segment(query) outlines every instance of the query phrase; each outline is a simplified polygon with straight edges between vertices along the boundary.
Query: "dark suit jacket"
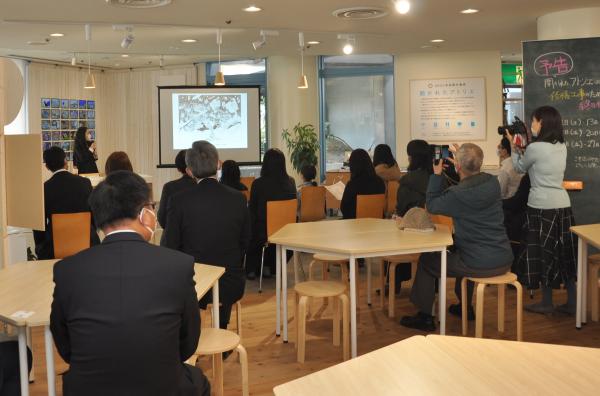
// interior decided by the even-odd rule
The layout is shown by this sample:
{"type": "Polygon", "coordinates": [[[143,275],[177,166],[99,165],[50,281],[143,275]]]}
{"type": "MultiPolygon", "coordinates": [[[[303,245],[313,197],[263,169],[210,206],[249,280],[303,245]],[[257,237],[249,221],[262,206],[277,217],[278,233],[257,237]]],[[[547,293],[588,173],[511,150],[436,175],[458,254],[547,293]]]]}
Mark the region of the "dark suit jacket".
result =
{"type": "Polygon", "coordinates": [[[401,178],[397,192],[396,215],[403,217],[410,208],[417,207],[425,208],[425,205],[427,188],[428,186],[430,173],[427,170],[421,169],[410,171],[401,178]]]}
{"type": "Polygon", "coordinates": [[[54,267],[55,288],[50,321],[50,326],[58,352],[71,367],[63,379],[63,391],[65,395],[128,395],[176,395],[184,373],[183,362],[191,356],[197,347],[200,333],[200,320],[194,283],[194,259],[188,255],[149,244],[135,231],[108,235],[102,244],[60,261],[54,267]]]}
{"type": "MultiPolygon", "coordinates": [[[[83,212],[90,212],[88,201],[89,196],[92,191],[92,186],[89,179],[72,174],[66,171],[62,171],[55,174],[48,180],[44,183],[45,205],[45,217],[46,231],[34,231],[34,237],[38,259],[53,259],[54,255],[51,218],[52,214],[76,213],[83,212]]],[[[99,243],[99,239],[92,221],[90,233],[90,242],[91,246],[95,245],[99,243]]]]}
{"type": "Polygon", "coordinates": [[[357,195],[365,195],[384,194],[386,189],[385,184],[381,178],[376,175],[372,177],[359,177],[351,179],[347,184],[344,191],[340,206],[344,219],[352,219],[356,218],[357,195]]]}
{"type": "Polygon", "coordinates": [[[75,148],[73,159],[73,164],[78,170],[78,174],[98,173],[98,169],[96,163],[97,159],[92,152],[87,149],[83,150],[75,148]]]}
{"type": "Polygon", "coordinates": [[[157,216],[159,222],[162,228],[166,230],[167,224],[167,210],[169,199],[174,195],[180,192],[189,190],[189,189],[193,188],[196,184],[195,180],[190,177],[186,174],[178,179],[169,182],[164,185],[161,196],[159,208],[157,216]]]}
{"type": "Polygon", "coordinates": [[[295,199],[297,192],[293,178],[283,179],[279,179],[268,177],[260,177],[253,182],[251,190],[249,204],[248,206],[250,211],[252,226],[252,245],[262,245],[267,241],[266,221],[267,201],[274,201],[295,199]]]}
{"type": "Polygon", "coordinates": [[[220,301],[224,304],[233,304],[243,296],[245,284],[245,274],[242,267],[244,255],[249,243],[250,235],[250,228],[249,217],[245,198],[243,194],[219,183],[216,179],[209,178],[201,180],[194,188],[175,195],[169,200],[166,235],[162,245],[181,251],[194,257],[196,262],[206,264],[224,267],[226,271],[219,281],[219,291],[220,301]]]}

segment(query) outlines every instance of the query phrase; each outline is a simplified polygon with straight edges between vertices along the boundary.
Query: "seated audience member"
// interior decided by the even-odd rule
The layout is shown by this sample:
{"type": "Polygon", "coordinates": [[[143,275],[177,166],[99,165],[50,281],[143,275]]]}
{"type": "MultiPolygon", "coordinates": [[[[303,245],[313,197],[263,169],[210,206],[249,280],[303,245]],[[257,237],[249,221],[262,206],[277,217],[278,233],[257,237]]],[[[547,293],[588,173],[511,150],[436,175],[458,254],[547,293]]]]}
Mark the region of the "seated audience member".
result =
{"type": "Polygon", "coordinates": [[[498,179],[501,189],[501,195],[502,199],[507,199],[513,196],[517,190],[520,182],[523,175],[518,173],[514,168],[511,156],[511,145],[509,141],[506,137],[503,137],[497,148],[497,152],[500,159],[500,170],[498,175],[498,179]]]}
{"type": "Polygon", "coordinates": [[[101,245],[83,251],[56,264],[54,268],[55,287],[50,320],[50,326],[58,352],[71,367],[63,377],[63,395],[210,395],[210,385],[201,370],[183,363],[195,352],[200,337],[200,322],[194,278],[194,258],[185,254],[149,244],[157,224],[150,199],[148,184],[139,176],[129,171],[118,171],[111,174],[95,188],[90,197],[90,205],[98,225],[106,235],[101,245]]]}
{"type": "Polygon", "coordinates": [[[222,163],[221,170],[221,174],[220,183],[239,191],[246,191],[249,189],[241,181],[241,174],[240,169],[236,161],[232,160],[227,160],[222,163]]]}
{"type": "MultiPolygon", "coordinates": [[[[243,266],[243,258],[250,239],[250,221],[246,200],[243,194],[219,183],[217,179],[218,153],[215,147],[207,141],[197,141],[186,152],[186,165],[198,183],[194,187],[171,197],[168,205],[167,226],[164,246],[184,252],[194,257],[195,262],[224,267],[227,272],[219,279],[220,327],[226,329],[229,322],[232,306],[243,297],[245,285],[245,276],[243,266]]],[[[212,302],[212,293],[207,293],[202,299],[199,304],[202,309],[206,309],[207,304],[212,302]]]]}
{"type": "MultiPolygon", "coordinates": [[[[256,274],[260,267],[262,248],[267,240],[267,201],[289,200],[296,198],[295,181],[287,174],[284,154],[278,149],[269,149],[264,156],[260,176],[253,183],[248,207],[250,212],[252,237],[246,263],[247,279],[256,279],[256,274]]],[[[265,252],[264,277],[269,277],[275,268],[275,246],[271,245],[265,252]]]]}
{"type": "Polygon", "coordinates": [[[302,184],[297,188],[298,192],[304,187],[309,186],[316,186],[319,184],[315,180],[317,176],[317,168],[313,165],[305,165],[301,168],[302,184]]]}
{"type": "MultiPolygon", "coordinates": [[[[159,208],[157,216],[159,223],[164,231],[167,227],[167,209],[170,198],[180,192],[186,191],[196,186],[196,182],[191,176],[186,173],[186,165],[185,158],[186,150],[180,150],[176,156],[175,161],[176,168],[181,174],[181,178],[165,183],[162,190],[159,208]]],[[[161,244],[163,244],[165,233],[163,232],[161,239],[161,244]]]]}
{"type": "MultiPolygon", "coordinates": [[[[460,292],[461,277],[489,277],[505,274],[511,267],[513,256],[503,223],[502,203],[500,197],[500,188],[497,178],[480,171],[483,160],[483,151],[476,145],[467,142],[456,151],[455,166],[460,178],[460,184],[444,190],[443,161],[433,167],[434,173],[430,178],[427,192],[426,207],[430,213],[453,217],[455,230],[454,237],[455,249],[447,255],[447,277],[457,277],[455,290],[460,302],[463,297],[460,292]]],[[[423,253],[420,258],[415,280],[412,289],[410,299],[419,310],[416,316],[404,316],[400,323],[404,326],[426,331],[435,330],[432,312],[435,295],[436,281],[440,276],[440,253],[423,253]]],[[[472,320],[474,315],[471,303],[473,284],[469,282],[467,299],[468,303],[468,316],[472,320]]],[[[461,316],[461,307],[460,303],[450,307],[450,313],[461,316]]]]}
{"type": "MultiPolygon", "coordinates": [[[[1,332],[0,333],[0,396],[21,396],[20,381],[19,354],[17,337],[8,336],[1,332]]],[[[32,364],[32,355],[31,350],[27,348],[28,371],[31,372],[32,364]]]]}
{"type": "Polygon", "coordinates": [[[385,194],[385,183],[380,177],[376,175],[371,159],[366,151],[362,149],[356,149],[350,154],[349,163],[351,176],[344,190],[340,206],[344,219],[352,219],[356,218],[357,195],[364,195],[385,194]]]}
{"type": "MultiPolygon", "coordinates": [[[[52,215],[85,212],[90,212],[88,201],[92,188],[90,179],[72,174],[67,170],[68,166],[65,153],[60,147],[54,146],[44,151],[43,155],[46,168],[53,173],[51,178],[44,183],[44,204],[46,231],[33,231],[37,258],[41,260],[54,259],[54,252],[52,230],[52,215]]],[[[99,239],[92,221],[90,232],[90,245],[99,244],[99,239]]]]}
{"type": "Polygon", "coordinates": [[[375,147],[373,158],[373,165],[374,165],[376,174],[384,181],[398,181],[402,176],[400,169],[393,155],[391,148],[386,144],[380,144],[375,147]]]}
{"type": "Polygon", "coordinates": [[[117,171],[123,170],[133,172],[133,168],[129,158],[126,153],[121,151],[117,151],[110,154],[106,161],[105,166],[105,176],[117,171]]]}
{"type": "Polygon", "coordinates": [[[504,222],[507,232],[508,237],[510,241],[520,242],[523,238],[524,232],[523,228],[526,220],[528,198],[531,186],[529,175],[525,174],[521,179],[519,186],[514,195],[507,199],[503,199],[502,202],[504,214],[504,222]]]}

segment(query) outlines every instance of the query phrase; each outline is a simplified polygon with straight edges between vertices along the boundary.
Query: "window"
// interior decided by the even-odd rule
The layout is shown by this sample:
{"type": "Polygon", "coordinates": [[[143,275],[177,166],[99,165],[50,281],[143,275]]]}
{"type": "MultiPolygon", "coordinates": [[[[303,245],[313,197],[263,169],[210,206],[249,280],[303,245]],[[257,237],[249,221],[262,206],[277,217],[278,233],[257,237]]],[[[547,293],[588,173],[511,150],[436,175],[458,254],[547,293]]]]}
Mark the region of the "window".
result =
{"type": "MultiPolygon", "coordinates": [[[[261,118],[260,122],[261,134],[261,159],[268,146],[267,111],[267,87],[266,59],[257,59],[230,61],[221,61],[221,67],[225,76],[226,86],[253,85],[260,85],[260,106],[261,118]]],[[[206,75],[207,85],[214,85],[214,81],[218,68],[218,62],[206,62],[206,75]]]]}
{"type": "Polygon", "coordinates": [[[393,57],[389,55],[355,55],[351,56],[328,56],[319,58],[319,75],[321,118],[321,159],[321,169],[329,170],[338,169],[346,162],[353,149],[362,148],[372,153],[376,145],[386,142],[395,153],[395,115],[394,96],[393,57]]]}

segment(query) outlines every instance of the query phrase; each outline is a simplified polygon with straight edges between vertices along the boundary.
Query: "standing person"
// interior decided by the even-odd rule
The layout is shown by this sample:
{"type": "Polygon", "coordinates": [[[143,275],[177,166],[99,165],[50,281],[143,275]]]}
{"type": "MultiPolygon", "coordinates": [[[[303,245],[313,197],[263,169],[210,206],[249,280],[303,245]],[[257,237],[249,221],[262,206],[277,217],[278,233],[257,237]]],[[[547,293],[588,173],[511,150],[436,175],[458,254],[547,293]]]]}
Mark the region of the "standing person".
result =
{"type": "Polygon", "coordinates": [[[386,144],[380,144],[375,147],[373,158],[373,164],[377,175],[386,182],[389,181],[398,181],[402,176],[400,169],[394,157],[390,146],[386,144]]]}
{"type": "Polygon", "coordinates": [[[241,181],[241,174],[240,169],[236,161],[232,160],[227,160],[222,163],[221,170],[221,174],[220,183],[239,191],[247,191],[248,189],[241,181]]]}
{"type": "MultiPolygon", "coordinates": [[[[243,297],[245,286],[245,275],[243,267],[243,258],[250,240],[250,220],[245,198],[243,194],[218,182],[217,171],[219,162],[217,149],[208,141],[196,141],[186,152],[186,163],[189,171],[197,182],[196,186],[170,197],[167,210],[167,226],[163,245],[172,249],[178,250],[193,256],[196,262],[225,268],[225,274],[219,279],[220,327],[226,329],[229,322],[232,306],[243,297]]],[[[200,309],[205,309],[212,300],[212,293],[207,293],[199,302],[200,309]]]]}
{"type": "MultiPolygon", "coordinates": [[[[287,174],[284,154],[278,149],[268,149],[264,156],[260,176],[253,182],[250,196],[249,207],[252,227],[252,237],[248,254],[246,266],[247,278],[251,280],[256,279],[256,274],[260,267],[262,248],[267,240],[267,201],[289,200],[296,198],[295,181],[287,174]]],[[[275,272],[275,246],[271,245],[265,252],[264,277],[268,277],[275,272]]]]}
{"type": "Polygon", "coordinates": [[[501,189],[502,199],[507,199],[512,197],[516,193],[523,175],[515,171],[511,156],[512,150],[510,141],[505,137],[503,137],[500,142],[497,148],[497,153],[500,160],[500,170],[498,175],[498,179],[501,189]]]}
{"type": "Polygon", "coordinates": [[[351,176],[344,190],[340,206],[344,219],[352,219],[356,218],[357,195],[364,195],[385,194],[385,183],[380,177],[376,175],[372,161],[367,152],[363,149],[356,149],[351,154],[349,160],[349,164],[351,176]]]}
{"type": "MultiPolygon", "coordinates": [[[[67,170],[68,166],[65,153],[60,147],[54,146],[44,151],[43,155],[46,168],[52,173],[52,177],[44,183],[44,193],[45,231],[33,231],[36,254],[39,260],[55,259],[52,230],[52,214],[60,214],[90,212],[88,199],[92,191],[92,186],[89,179],[72,174],[67,170]]],[[[99,238],[92,219],[90,227],[90,246],[100,243],[99,238]]]]}
{"type": "Polygon", "coordinates": [[[562,118],[555,108],[548,106],[541,106],[532,113],[531,123],[532,143],[528,145],[524,154],[517,149],[509,132],[505,133],[511,143],[513,166],[519,172],[529,174],[531,186],[528,198],[526,222],[527,233],[525,239],[527,252],[519,266],[519,281],[531,289],[542,288],[542,301],[524,307],[531,312],[546,314],[554,311],[552,292],[553,288],[559,288],[562,282],[566,287],[568,296],[567,303],[556,307],[557,311],[574,315],[576,304],[576,269],[575,242],[569,227],[575,225],[569,195],[563,187],[563,181],[567,158],[567,148],[564,142],[562,118]]]}
{"type": "Polygon", "coordinates": [[[91,138],[91,134],[87,127],[80,127],[76,133],[74,144],[73,163],[74,167],[78,169],[78,174],[98,173],[96,162],[98,158],[96,151],[96,143],[91,138]]]}
{"type": "Polygon", "coordinates": [[[105,175],[109,175],[111,173],[116,171],[123,170],[133,172],[133,167],[127,153],[121,151],[117,151],[110,154],[105,163],[105,175]]]}
{"type": "Polygon", "coordinates": [[[119,171],[111,174],[95,188],[90,197],[90,205],[98,225],[106,235],[101,245],[83,251],[54,265],[54,295],[50,318],[50,327],[58,353],[70,366],[63,378],[63,395],[154,395],[209,396],[210,385],[200,369],[183,363],[195,352],[199,339],[201,326],[194,280],[194,258],[182,253],[149,244],[157,225],[148,185],[140,176],[128,171],[119,171]]]}

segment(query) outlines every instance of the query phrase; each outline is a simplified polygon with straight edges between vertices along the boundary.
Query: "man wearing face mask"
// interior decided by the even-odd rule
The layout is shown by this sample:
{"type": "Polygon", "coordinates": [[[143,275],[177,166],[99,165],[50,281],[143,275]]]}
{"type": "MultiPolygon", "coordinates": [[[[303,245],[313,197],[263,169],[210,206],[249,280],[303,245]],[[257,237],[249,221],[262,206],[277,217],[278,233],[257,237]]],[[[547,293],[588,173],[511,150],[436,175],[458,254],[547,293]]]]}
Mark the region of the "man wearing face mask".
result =
{"type": "Polygon", "coordinates": [[[200,321],[194,284],[194,258],[188,255],[149,244],[157,224],[148,186],[140,176],[128,171],[118,171],[111,174],[92,191],[89,201],[96,223],[106,235],[101,244],[58,262],[54,268],[55,287],[50,322],[51,331],[59,354],[71,366],[63,378],[63,395],[146,395],[209,396],[210,386],[201,370],[183,363],[195,352],[200,334],[200,321]]]}
{"type": "Polygon", "coordinates": [[[505,137],[503,137],[500,142],[497,148],[497,154],[500,160],[500,171],[498,175],[498,180],[501,190],[501,198],[506,199],[510,198],[514,195],[518,188],[523,175],[516,172],[513,166],[511,155],[511,142],[505,137]]]}

